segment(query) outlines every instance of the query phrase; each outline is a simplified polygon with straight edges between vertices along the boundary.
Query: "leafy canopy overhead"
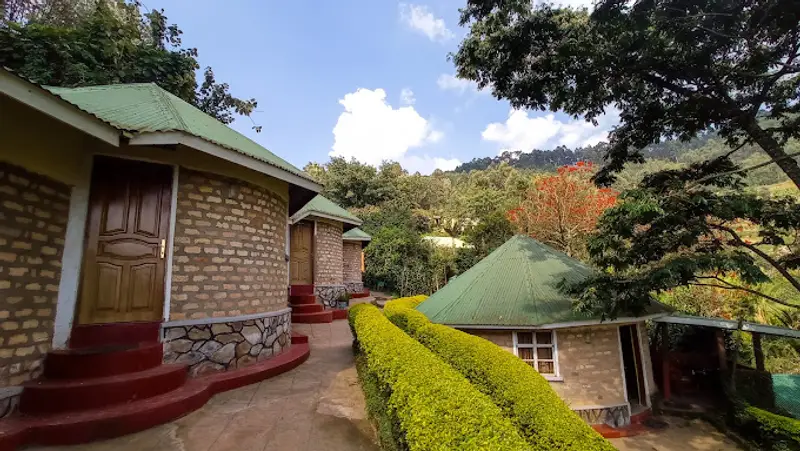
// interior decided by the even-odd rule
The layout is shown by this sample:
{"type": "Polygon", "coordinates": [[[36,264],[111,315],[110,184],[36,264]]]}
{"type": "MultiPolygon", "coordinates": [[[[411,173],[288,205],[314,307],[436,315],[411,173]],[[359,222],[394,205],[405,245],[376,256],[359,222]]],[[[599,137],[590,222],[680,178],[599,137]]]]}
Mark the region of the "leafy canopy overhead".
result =
{"type": "Polygon", "coordinates": [[[596,177],[598,182],[609,184],[626,162],[644,162],[640,150],[667,137],[687,140],[712,128],[733,147],[754,142],[800,187],[800,166],[782,150],[787,139],[800,137],[800,60],[800,3],[792,0],[734,0],[722,2],[714,0],[600,0],[591,16],[585,11],[537,4],[533,9],[529,0],[469,0],[461,15],[461,25],[470,25],[470,31],[453,57],[459,77],[476,81],[481,88],[489,86],[496,97],[508,99],[516,108],[561,110],[592,121],[611,107],[619,108],[621,123],[611,134],[610,146],[606,154],[607,164],[596,177]]]}
{"type": "MultiPolygon", "coordinates": [[[[152,10],[142,14],[138,1],[129,3],[122,0],[89,0],[66,2],[58,0],[32,1],[15,0],[9,3],[5,9],[0,2],[0,66],[10,68],[23,77],[40,84],[65,87],[76,87],[109,84],[152,82],[226,124],[233,122],[235,114],[250,116],[257,106],[255,99],[244,100],[230,95],[228,83],[217,83],[212,67],[205,68],[202,83],[198,86],[195,70],[199,69],[197,49],[182,47],[181,32],[177,25],[169,24],[163,10],[152,10]]],[[[260,126],[253,126],[259,132],[260,126]]]]}

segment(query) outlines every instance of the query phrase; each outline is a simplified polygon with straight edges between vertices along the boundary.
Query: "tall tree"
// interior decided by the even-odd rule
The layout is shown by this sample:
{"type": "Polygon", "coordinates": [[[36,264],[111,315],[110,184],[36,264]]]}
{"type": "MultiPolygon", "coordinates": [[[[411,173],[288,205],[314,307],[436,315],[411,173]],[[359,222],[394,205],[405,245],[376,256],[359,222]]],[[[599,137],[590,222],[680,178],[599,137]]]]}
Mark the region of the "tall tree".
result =
{"type": "Polygon", "coordinates": [[[559,167],[557,175],[539,177],[535,180],[534,185],[527,193],[521,204],[509,212],[509,218],[519,233],[527,234],[572,256],[581,257],[585,255],[585,245],[588,235],[593,232],[598,219],[605,210],[613,205],[616,199],[616,193],[610,189],[597,187],[590,181],[594,171],[592,163],[579,162],[575,165],[559,167]]]}
{"type": "MultiPolygon", "coordinates": [[[[39,84],[70,87],[124,83],[152,82],[195,106],[224,123],[232,123],[236,114],[249,116],[257,106],[255,99],[240,99],[230,94],[228,83],[217,83],[212,68],[206,67],[202,83],[198,86],[195,73],[198,68],[197,49],[182,47],[180,28],[175,25],[169,24],[163,10],[152,10],[142,14],[138,1],[129,3],[123,0],[84,0],[72,2],[60,0],[27,1],[14,0],[3,9],[3,20],[0,24],[0,66],[7,67],[26,78],[39,84]]],[[[259,132],[260,126],[253,126],[259,132]]]]}
{"type": "Polygon", "coordinates": [[[612,133],[606,156],[607,163],[597,176],[598,183],[610,183],[627,161],[642,162],[641,148],[670,136],[686,140],[708,130],[716,130],[734,150],[746,143],[755,143],[800,188],[800,165],[783,149],[787,139],[800,137],[800,3],[794,0],[639,0],[598,0],[593,13],[543,4],[532,8],[530,0],[469,0],[461,12],[461,24],[471,28],[454,57],[459,77],[476,81],[481,88],[490,87],[495,96],[507,99],[517,108],[561,110],[593,121],[610,107],[619,108],[621,123],[612,133]]]}

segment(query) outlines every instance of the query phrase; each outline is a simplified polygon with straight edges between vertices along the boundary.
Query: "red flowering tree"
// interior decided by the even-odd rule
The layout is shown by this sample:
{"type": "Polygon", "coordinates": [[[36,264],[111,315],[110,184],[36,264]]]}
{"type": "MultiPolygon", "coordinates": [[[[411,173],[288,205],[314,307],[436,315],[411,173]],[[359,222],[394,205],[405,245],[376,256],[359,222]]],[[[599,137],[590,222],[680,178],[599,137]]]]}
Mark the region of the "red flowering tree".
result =
{"type": "Polygon", "coordinates": [[[519,232],[525,234],[554,247],[572,256],[580,257],[585,255],[585,244],[587,235],[593,231],[600,215],[615,203],[617,195],[616,191],[606,188],[598,188],[591,180],[594,170],[592,162],[579,162],[575,165],[560,167],[557,174],[538,178],[534,181],[534,186],[527,192],[523,201],[518,207],[509,211],[509,219],[519,232]]]}

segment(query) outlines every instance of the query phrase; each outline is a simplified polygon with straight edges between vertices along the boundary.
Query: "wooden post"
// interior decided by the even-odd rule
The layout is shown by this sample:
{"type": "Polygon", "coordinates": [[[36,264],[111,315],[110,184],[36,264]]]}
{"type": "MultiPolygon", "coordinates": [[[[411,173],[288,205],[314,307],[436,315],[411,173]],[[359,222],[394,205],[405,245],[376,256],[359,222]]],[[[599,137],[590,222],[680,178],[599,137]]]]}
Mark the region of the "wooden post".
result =
{"type": "Polygon", "coordinates": [[[660,351],[660,355],[662,363],[662,380],[663,400],[666,401],[670,399],[671,395],[669,357],[669,346],[668,323],[659,323],[659,334],[661,339],[660,343],[661,347],[660,351]]]}
{"type": "Polygon", "coordinates": [[[752,336],[752,340],[754,351],[755,361],[757,371],[765,371],[764,353],[762,347],[762,334],[753,331],[752,336]]]}
{"type": "Polygon", "coordinates": [[[723,371],[727,370],[727,357],[726,353],[724,335],[724,331],[720,329],[716,329],[715,332],[717,352],[719,366],[719,370],[723,371]]]}

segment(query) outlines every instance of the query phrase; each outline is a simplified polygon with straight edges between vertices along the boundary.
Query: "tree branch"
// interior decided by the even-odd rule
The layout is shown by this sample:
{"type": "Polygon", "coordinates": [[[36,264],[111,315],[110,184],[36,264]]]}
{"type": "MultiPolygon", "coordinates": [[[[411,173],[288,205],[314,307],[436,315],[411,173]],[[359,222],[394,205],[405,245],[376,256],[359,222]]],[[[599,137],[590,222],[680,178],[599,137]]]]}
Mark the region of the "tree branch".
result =
{"type": "Polygon", "coordinates": [[[748,249],[763,259],[779,272],[783,277],[799,291],[800,291],[800,282],[793,277],[790,272],[776,260],[760,249],[753,245],[744,241],[734,230],[728,227],[716,224],[708,224],[713,229],[720,230],[726,232],[731,235],[737,244],[748,249]]]}
{"type": "MultiPolygon", "coordinates": [[[[707,283],[695,282],[691,282],[687,285],[702,286],[731,290],[738,290],[750,293],[764,298],[782,305],[789,307],[800,309],[800,305],[795,305],[779,299],[746,287],[736,285],[723,281],[728,285],[722,285],[707,283]]],[[[709,277],[713,279],[722,280],[715,277],[709,277]]],[[[702,278],[706,277],[697,277],[702,278]]]]}
{"type": "MultiPolygon", "coordinates": [[[[691,188],[704,182],[723,176],[739,173],[744,173],[776,163],[779,161],[795,157],[800,156],[800,151],[789,154],[787,154],[778,158],[772,159],[766,162],[758,164],[748,167],[709,175],[701,178],[687,185],[687,189],[691,188]]],[[[743,144],[725,155],[727,156],[740,149],[745,144],[743,144]]]]}

